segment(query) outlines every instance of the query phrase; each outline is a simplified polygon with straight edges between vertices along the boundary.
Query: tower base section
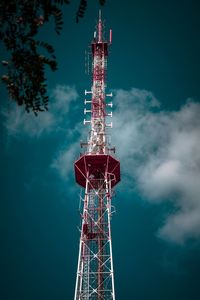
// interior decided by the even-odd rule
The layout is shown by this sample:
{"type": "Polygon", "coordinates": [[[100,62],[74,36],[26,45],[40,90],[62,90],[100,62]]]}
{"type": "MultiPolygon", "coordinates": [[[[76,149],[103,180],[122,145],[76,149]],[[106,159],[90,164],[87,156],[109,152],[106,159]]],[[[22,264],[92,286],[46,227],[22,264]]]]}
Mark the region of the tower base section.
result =
{"type": "MultiPolygon", "coordinates": [[[[111,198],[112,200],[112,176],[107,172],[103,173],[103,170],[109,170],[109,160],[114,168],[114,163],[110,157],[103,155],[100,160],[95,160],[95,157],[84,156],[76,164],[76,169],[81,168],[82,162],[84,167],[76,173],[80,175],[84,169],[87,173],[91,171],[85,180],[85,195],[82,201],[83,210],[81,215],[82,217],[81,232],[76,283],[75,294],[74,300],[115,300],[114,277],[113,270],[112,247],[111,233],[110,220],[112,213],[111,198]],[[91,163],[91,159],[94,160],[98,169],[96,170],[87,165],[91,163]],[[104,168],[100,167],[105,163],[104,168]]],[[[119,165],[115,164],[115,169],[117,169],[119,165]]],[[[114,173],[115,177],[118,173],[114,173]]],[[[83,185],[83,181],[78,181],[82,183],[83,185]]]]}

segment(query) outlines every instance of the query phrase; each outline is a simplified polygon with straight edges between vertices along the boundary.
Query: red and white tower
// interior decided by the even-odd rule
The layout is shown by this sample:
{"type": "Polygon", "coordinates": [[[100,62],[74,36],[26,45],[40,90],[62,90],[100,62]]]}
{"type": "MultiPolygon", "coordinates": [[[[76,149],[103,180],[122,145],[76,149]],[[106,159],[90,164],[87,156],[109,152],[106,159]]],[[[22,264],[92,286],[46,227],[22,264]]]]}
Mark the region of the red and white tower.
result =
{"type": "Polygon", "coordinates": [[[92,84],[91,91],[85,91],[85,95],[89,94],[91,98],[85,100],[85,106],[91,105],[89,109],[87,106],[84,110],[84,114],[90,113],[92,117],[88,120],[84,120],[84,124],[90,124],[91,127],[87,143],[81,143],[81,146],[86,146],[86,150],[74,164],[76,181],[79,185],[85,189],[85,194],[82,200],[82,211],[81,216],[82,220],[78,262],[75,292],[74,300],[103,299],[115,299],[111,233],[110,220],[113,209],[111,202],[113,192],[113,188],[120,180],[120,164],[118,160],[113,157],[114,148],[110,148],[109,139],[107,133],[107,127],[112,127],[112,123],[107,123],[107,117],[112,117],[112,112],[107,112],[107,108],[112,109],[112,102],[106,103],[106,97],[112,97],[112,94],[105,94],[106,82],[106,73],[108,52],[108,48],[111,44],[112,38],[112,33],[111,29],[109,42],[103,37],[103,25],[100,11],[97,29],[94,33],[94,37],[91,43],[92,63],[92,84]]]}

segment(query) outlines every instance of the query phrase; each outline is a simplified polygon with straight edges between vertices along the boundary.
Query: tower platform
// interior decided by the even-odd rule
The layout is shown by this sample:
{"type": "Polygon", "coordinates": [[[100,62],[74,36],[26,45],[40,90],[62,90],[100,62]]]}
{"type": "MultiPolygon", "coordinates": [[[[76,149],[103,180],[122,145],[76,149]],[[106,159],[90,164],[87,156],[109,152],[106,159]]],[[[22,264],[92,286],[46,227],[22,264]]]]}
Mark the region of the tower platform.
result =
{"type": "Polygon", "coordinates": [[[86,179],[87,179],[94,181],[98,179],[98,181],[101,177],[103,178],[106,174],[110,176],[111,182],[111,187],[115,186],[120,180],[120,162],[116,159],[110,155],[104,154],[84,154],[74,163],[75,173],[76,182],[81,186],[85,188],[86,186],[86,179]]]}

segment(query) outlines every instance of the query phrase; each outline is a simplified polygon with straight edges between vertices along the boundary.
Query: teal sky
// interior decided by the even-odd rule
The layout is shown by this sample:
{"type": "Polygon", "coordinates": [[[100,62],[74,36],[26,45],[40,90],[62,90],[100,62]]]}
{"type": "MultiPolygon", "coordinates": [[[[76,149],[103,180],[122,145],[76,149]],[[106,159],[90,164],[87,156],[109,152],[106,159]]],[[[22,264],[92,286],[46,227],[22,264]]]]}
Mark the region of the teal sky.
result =
{"type": "MultiPolygon", "coordinates": [[[[145,300],[200,300],[199,278],[200,258],[200,159],[199,151],[200,141],[200,91],[199,86],[200,54],[200,6],[198,1],[191,0],[179,1],[112,1],[107,0],[102,12],[107,31],[112,27],[113,33],[113,40],[108,63],[107,91],[114,90],[113,128],[111,132],[112,139],[117,148],[116,155],[121,161],[121,181],[116,190],[116,197],[112,200],[117,212],[112,219],[112,230],[116,299],[145,300]]],[[[40,36],[55,46],[59,70],[54,73],[48,72],[48,83],[50,99],[50,111],[36,118],[25,114],[8,100],[5,91],[1,85],[0,142],[0,229],[1,233],[0,264],[1,275],[0,286],[0,299],[5,300],[69,300],[73,298],[78,255],[79,235],[79,198],[80,190],[74,180],[73,163],[80,153],[79,140],[86,138],[88,127],[83,131],[84,89],[90,89],[91,79],[85,73],[85,53],[92,38],[99,7],[97,1],[90,1],[84,18],[76,25],[75,16],[79,1],[75,1],[66,8],[65,23],[61,36],[52,33],[53,27],[43,28],[40,36]]]]}

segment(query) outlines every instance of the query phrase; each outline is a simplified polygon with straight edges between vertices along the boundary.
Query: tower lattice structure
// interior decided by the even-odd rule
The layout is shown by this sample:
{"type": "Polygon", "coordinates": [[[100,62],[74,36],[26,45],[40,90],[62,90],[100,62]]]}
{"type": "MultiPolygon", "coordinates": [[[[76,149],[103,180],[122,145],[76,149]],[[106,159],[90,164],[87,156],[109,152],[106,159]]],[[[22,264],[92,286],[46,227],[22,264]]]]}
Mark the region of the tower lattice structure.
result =
{"type": "Polygon", "coordinates": [[[110,147],[107,131],[107,127],[112,127],[112,123],[107,123],[107,117],[112,117],[112,112],[107,112],[107,108],[112,109],[112,102],[107,103],[107,97],[112,97],[112,94],[106,94],[106,76],[108,49],[112,41],[112,33],[111,29],[109,42],[103,37],[103,23],[101,19],[101,13],[100,11],[97,27],[97,31],[94,32],[94,37],[91,43],[92,67],[92,84],[91,91],[85,91],[85,95],[89,94],[91,98],[85,100],[85,106],[90,105],[90,109],[84,108],[84,114],[90,113],[92,117],[88,120],[84,120],[84,124],[89,124],[91,126],[88,139],[86,143],[81,143],[82,146],[86,146],[84,153],[80,155],[80,157],[74,164],[76,181],[84,190],[84,197],[82,198],[81,223],[81,231],[76,282],[75,293],[74,300],[85,300],[94,299],[98,300],[105,299],[111,299],[115,300],[115,295],[113,265],[111,231],[110,221],[113,209],[111,202],[113,194],[113,188],[120,180],[120,164],[118,160],[113,157],[114,149],[110,147]]]}

